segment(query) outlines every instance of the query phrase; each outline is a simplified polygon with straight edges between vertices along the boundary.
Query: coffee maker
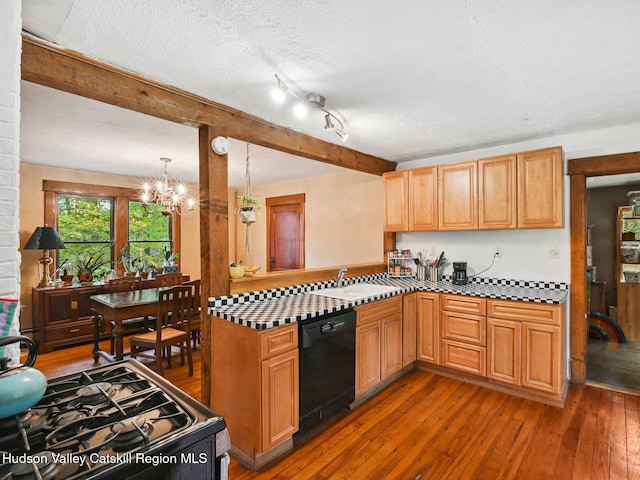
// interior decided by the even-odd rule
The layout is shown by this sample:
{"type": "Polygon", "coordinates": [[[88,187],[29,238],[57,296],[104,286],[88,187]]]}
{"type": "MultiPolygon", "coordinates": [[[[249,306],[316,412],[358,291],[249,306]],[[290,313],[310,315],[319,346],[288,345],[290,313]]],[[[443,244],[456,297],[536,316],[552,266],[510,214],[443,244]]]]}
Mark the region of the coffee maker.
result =
{"type": "Polygon", "coordinates": [[[468,283],[467,268],[467,262],[453,262],[452,283],[456,285],[465,285],[468,283]]]}

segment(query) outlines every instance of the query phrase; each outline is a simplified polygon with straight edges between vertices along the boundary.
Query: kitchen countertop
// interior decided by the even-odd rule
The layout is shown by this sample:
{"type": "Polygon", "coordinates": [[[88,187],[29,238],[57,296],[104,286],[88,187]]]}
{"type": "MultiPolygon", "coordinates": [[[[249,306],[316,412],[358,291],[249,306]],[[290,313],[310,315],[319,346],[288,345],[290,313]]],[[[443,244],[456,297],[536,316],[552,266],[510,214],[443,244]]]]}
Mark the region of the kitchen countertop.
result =
{"type": "Polygon", "coordinates": [[[347,279],[344,284],[369,283],[398,287],[391,292],[375,295],[355,301],[315,295],[308,292],[315,290],[332,287],[334,282],[330,281],[219,297],[209,298],[209,314],[255,329],[262,330],[319,316],[347,309],[357,305],[409,292],[420,291],[457,294],[487,298],[554,304],[564,304],[568,296],[568,284],[556,282],[540,282],[477,278],[462,286],[450,283],[450,277],[438,282],[420,281],[410,277],[399,278],[389,277],[385,274],[367,276],[347,279]]]}

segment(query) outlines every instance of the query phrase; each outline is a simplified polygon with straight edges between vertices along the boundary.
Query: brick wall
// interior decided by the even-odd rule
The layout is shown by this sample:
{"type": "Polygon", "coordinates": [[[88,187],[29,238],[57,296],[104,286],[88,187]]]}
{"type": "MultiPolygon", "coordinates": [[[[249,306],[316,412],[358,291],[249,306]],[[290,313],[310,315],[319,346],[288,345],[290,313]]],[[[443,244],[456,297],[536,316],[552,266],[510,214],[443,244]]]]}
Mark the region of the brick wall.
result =
{"type": "MultiPolygon", "coordinates": [[[[0,75],[0,297],[18,298],[20,288],[20,279],[19,268],[20,264],[19,241],[19,189],[20,117],[20,69],[21,47],[21,0],[1,0],[0,5],[0,75]]],[[[5,352],[11,356],[15,357],[14,352],[5,352]]],[[[17,333],[17,324],[14,329],[13,333],[17,333]]]]}

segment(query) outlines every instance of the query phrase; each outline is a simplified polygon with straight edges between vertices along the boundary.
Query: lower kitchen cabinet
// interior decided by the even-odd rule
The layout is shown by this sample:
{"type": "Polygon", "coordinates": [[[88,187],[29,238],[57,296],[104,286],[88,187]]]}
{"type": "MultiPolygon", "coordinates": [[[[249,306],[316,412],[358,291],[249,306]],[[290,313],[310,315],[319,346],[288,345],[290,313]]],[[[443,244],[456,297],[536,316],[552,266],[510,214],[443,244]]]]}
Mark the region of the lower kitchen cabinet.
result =
{"type": "Polygon", "coordinates": [[[416,315],[417,347],[417,359],[426,362],[436,364],[440,364],[440,294],[436,293],[418,292],[416,295],[416,315]]]}
{"type": "Polygon", "coordinates": [[[270,449],[293,435],[298,430],[299,414],[298,416],[299,394],[298,381],[299,353],[296,349],[262,361],[262,447],[263,451],[270,449]]]}
{"type": "Polygon", "coordinates": [[[441,296],[441,332],[442,342],[441,365],[475,375],[486,376],[486,300],[482,298],[446,294],[441,296]]]}
{"type": "Polygon", "coordinates": [[[403,333],[402,310],[402,296],[397,296],[356,307],[357,316],[356,325],[356,380],[355,393],[356,397],[368,391],[378,385],[385,379],[402,369],[403,359],[403,333]]]}
{"type": "Polygon", "coordinates": [[[563,365],[564,367],[563,348],[564,337],[563,333],[565,312],[561,305],[537,304],[526,302],[489,300],[487,304],[488,326],[488,369],[487,376],[490,380],[526,388],[537,393],[549,394],[556,398],[563,392],[564,384],[563,365]]]}
{"type": "Polygon", "coordinates": [[[413,363],[417,358],[417,335],[416,331],[417,319],[417,293],[410,293],[403,296],[403,315],[402,319],[403,341],[403,355],[402,366],[405,367],[413,363]]]}
{"type": "Polygon", "coordinates": [[[254,468],[260,468],[280,452],[293,447],[292,435],[299,429],[299,370],[298,325],[294,323],[261,331],[212,316],[212,346],[211,407],[225,418],[232,441],[232,451],[241,462],[254,468]]]}

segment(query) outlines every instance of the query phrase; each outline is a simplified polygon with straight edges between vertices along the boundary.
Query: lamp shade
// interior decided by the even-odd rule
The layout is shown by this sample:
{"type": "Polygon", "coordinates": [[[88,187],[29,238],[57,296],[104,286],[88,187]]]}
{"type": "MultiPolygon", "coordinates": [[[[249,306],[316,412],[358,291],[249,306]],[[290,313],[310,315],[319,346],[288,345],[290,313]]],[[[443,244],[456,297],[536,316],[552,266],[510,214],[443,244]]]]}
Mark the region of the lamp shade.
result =
{"type": "Polygon", "coordinates": [[[36,229],[24,247],[25,250],[43,250],[64,249],[65,246],[54,227],[46,226],[36,228],[36,229]]]}

